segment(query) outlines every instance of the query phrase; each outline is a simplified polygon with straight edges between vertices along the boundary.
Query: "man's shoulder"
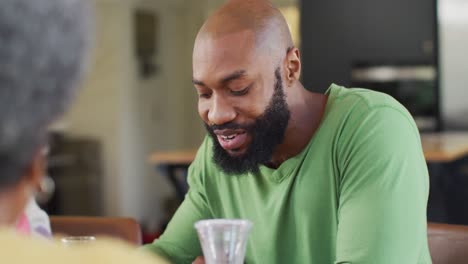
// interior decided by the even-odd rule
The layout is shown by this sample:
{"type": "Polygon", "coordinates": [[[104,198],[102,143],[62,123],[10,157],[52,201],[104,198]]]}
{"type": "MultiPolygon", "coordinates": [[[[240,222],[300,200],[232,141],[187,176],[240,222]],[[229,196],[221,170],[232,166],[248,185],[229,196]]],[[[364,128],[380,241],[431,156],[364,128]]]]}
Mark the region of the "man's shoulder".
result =
{"type": "Polygon", "coordinates": [[[368,109],[372,109],[382,107],[388,107],[397,109],[402,110],[406,109],[395,99],[389,95],[384,93],[364,88],[348,88],[340,86],[333,84],[330,88],[330,97],[336,102],[337,102],[336,106],[343,106],[349,110],[351,106],[352,108],[356,107],[368,109]]]}
{"type": "Polygon", "coordinates": [[[329,111],[335,113],[335,116],[342,116],[341,120],[351,121],[355,119],[361,119],[367,116],[377,116],[373,113],[380,112],[379,119],[382,114],[393,112],[405,117],[407,119],[412,123],[412,116],[406,108],[394,98],[387,94],[363,88],[347,88],[333,84],[328,91],[329,101],[330,102],[329,111]]]}
{"type": "Polygon", "coordinates": [[[413,119],[409,111],[394,98],[384,93],[361,88],[347,88],[333,84],[328,91],[329,101],[327,116],[328,123],[333,126],[334,132],[341,135],[346,134],[352,135],[362,124],[371,124],[375,125],[385,123],[392,121],[401,129],[406,128],[413,130],[417,130],[413,119]],[[353,133],[347,133],[351,131],[353,133]]]}

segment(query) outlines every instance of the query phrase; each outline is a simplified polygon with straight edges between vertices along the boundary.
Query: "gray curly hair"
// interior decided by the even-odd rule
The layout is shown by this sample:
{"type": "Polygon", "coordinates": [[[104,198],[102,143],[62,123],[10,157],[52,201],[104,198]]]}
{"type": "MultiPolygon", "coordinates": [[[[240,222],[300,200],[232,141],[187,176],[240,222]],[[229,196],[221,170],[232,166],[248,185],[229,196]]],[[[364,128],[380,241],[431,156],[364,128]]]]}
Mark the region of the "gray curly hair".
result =
{"type": "Polygon", "coordinates": [[[44,142],[48,125],[61,114],[67,107],[76,90],[77,84],[83,74],[89,43],[90,24],[89,3],[85,0],[1,0],[0,5],[0,189],[18,182],[31,162],[35,153],[44,142]]]}

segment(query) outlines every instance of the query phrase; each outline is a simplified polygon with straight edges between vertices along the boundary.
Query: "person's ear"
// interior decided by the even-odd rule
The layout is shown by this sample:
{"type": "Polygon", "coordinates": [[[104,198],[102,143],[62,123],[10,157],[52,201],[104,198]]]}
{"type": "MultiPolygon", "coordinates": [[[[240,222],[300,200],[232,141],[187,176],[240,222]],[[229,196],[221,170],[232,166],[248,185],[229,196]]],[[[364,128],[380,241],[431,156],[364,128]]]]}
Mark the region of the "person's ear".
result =
{"type": "Polygon", "coordinates": [[[26,182],[27,180],[27,185],[31,187],[34,191],[39,191],[41,187],[41,184],[44,176],[46,172],[47,160],[48,147],[41,147],[36,153],[30,165],[27,169],[25,177],[26,182]]]}
{"type": "Polygon", "coordinates": [[[285,60],[286,66],[286,82],[290,85],[296,81],[298,81],[300,77],[301,69],[300,51],[297,48],[293,47],[288,49],[286,56],[286,62],[285,60]]]}

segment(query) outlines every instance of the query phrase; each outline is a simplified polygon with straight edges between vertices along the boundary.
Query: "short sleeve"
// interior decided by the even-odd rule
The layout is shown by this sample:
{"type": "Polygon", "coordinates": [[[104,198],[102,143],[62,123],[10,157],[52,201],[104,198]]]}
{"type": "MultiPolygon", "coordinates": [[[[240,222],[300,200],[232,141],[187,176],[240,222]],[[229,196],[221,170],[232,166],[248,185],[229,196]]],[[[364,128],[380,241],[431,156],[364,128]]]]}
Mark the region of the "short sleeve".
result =
{"type": "Polygon", "coordinates": [[[418,263],[420,256],[427,252],[426,211],[429,183],[428,173],[420,141],[419,134],[413,120],[406,111],[386,106],[370,109],[357,117],[350,119],[339,141],[338,162],[340,170],[340,191],[338,217],[338,229],[336,251],[336,263],[377,263],[381,264],[408,263],[418,263]]]}

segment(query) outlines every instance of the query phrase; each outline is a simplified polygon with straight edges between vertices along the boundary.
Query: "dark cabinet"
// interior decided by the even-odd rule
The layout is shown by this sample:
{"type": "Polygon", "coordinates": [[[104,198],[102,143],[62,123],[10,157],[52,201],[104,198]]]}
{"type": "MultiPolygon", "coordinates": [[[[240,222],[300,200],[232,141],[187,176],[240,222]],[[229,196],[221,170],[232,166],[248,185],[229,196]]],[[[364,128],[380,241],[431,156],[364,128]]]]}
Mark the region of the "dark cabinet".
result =
{"type": "Polygon", "coordinates": [[[417,124],[421,131],[435,131],[441,129],[437,56],[437,27],[436,0],[354,0],[350,1],[334,0],[321,1],[311,0],[302,0],[301,15],[301,42],[303,69],[302,79],[306,88],[318,92],[324,92],[332,82],[349,87],[359,87],[371,89],[389,94],[405,106],[415,118],[417,124]]]}
{"type": "Polygon", "coordinates": [[[319,1],[313,0],[302,0],[301,7],[301,28],[303,72],[303,82],[307,88],[316,91],[325,91],[332,82],[348,86],[351,84],[351,71],[355,65],[372,64],[370,65],[385,64],[426,65],[435,63],[435,29],[436,25],[435,0],[354,0],[350,1],[336,0],[319,1]]]}

